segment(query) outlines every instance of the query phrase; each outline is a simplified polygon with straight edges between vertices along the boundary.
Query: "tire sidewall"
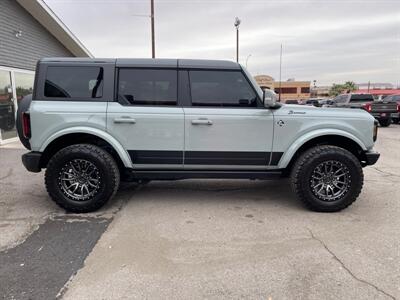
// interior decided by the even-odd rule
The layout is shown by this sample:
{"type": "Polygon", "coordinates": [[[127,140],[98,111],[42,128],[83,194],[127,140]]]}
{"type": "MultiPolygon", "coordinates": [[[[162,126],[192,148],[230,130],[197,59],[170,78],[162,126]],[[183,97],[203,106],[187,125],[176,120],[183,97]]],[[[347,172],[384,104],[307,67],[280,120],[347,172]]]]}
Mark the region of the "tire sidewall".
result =
{"type": "Polygon", "coordinates": [[[71,149],[69,152],[67,148],[62,150],[53,157],[56,159],[50,161],[46,172],[48,183],[52,196],[60,201],[60,200],[69,206],[73,206],[77,208],[82,208],[94,206],[102,206],[111,196],[115,188],[113,185],[114,179],[110,170],[112,166],[108,166],[107,160],[102,160],[100,156],[87,151],[83,151],[75,149],[71,149]],[[59,184],[59,178],[61,170],[65,165],[65,164],[74,159],[85,159],[92,163],[98,168],[100,175],[100,187],[96,194],[91,199],[80,201],[71,199],[64,194],[59,184]]]}
{"type": "Polygon", "coordinates": [[[362,185],[363,180],[363,176],[360,165],[358,161],[355,157],[353,159],[351,153],[346,154],[338,152],[329,152],[327,153],[322,153],[315,157],[311,158],[306,165],[300,172],[300,183],[302,187],[303,192],[308,199],[318,206],[326,208],[333,208],[339,206],[344,203],[348,203],[354,201],[354,195],[357,195],[362,185]],[[349,189],[345,195],[341,198],[337,200],[333,201],[324,201],[315,196],[312,190],[310,183],[312,173],[319,164],[330,160],[339,161],[347,167],[349,171],[351,183],[349,189]]]}

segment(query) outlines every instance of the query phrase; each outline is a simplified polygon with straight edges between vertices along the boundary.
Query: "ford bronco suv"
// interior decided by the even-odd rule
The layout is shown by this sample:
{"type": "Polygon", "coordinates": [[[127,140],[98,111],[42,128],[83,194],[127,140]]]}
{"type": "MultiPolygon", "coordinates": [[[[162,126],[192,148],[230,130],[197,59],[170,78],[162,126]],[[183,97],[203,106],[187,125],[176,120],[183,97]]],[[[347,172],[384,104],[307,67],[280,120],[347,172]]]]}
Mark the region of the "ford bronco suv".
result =
{"type": "Polygon", "coordinates": [[[49,58],[38,61],[33,95],[24,99],[19,106],[17,125],[21,142],[32,151],[23,155],[22,161],[28,171],[39,172],[45,168],[45,182],[49,195],[58,205],[72,212],[89,212],[100,208],[115,194],[121,181],[171,180],[193,178],[233,178],[264,179],[290,177],[295,193],[311,210],[327,212],[338,211],[350,205],[359,196],[363,183],[363,167],[374,164],[380,156],[373,149],[377,134],[377,124],[367,111],[332,108],[327,109],[308,106],[278,104],[274,92],[260,88],[249,73],[239,64],[227,61],[172,59],[115,59],[49,58]]]}

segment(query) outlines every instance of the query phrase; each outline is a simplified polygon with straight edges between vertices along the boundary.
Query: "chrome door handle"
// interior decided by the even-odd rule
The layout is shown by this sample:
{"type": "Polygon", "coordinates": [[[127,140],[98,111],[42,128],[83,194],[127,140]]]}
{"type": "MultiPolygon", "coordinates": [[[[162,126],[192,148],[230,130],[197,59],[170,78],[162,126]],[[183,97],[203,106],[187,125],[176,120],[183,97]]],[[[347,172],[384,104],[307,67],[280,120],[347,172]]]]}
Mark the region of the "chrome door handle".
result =
{"type": "Polygon", "coordinates": [[[211,125],[214,123],[210,120],[206,119],[200,119],[196,120],[193,120],[191,121],[192,125],[211,125]]]}
{"type": "Polygon", "coordinates": [[[136,122],[136,120],[132,118],[128,117],[122,117],[120,118],[116,118],[112,121],[114,121],[114,123],[119,124],[135,124],[136,122]]]}

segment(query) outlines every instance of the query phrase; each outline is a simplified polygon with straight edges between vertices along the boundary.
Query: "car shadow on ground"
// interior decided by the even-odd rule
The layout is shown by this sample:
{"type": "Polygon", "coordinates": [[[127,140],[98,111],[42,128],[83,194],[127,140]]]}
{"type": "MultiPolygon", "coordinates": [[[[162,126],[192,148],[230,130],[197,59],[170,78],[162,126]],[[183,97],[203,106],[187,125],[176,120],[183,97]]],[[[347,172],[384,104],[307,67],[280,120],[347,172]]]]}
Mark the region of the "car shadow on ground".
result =
{"type": "Polygon", "coordinates": [[[279,180],[233,180],[229,179],[225,180],[221,179],[191,179],[189,180],[163,181],[152,181],[146,184],[128,183],[122,183],[118,192],[115,198],[128,198],[127,202],[136,201],[144,201],[159,200],[163,202],[185,203],[194,202],[212,202],[220,204],[225,203],[235,205],[253,202],[269,207],[281,207],[290,208],[296,210],[304,210],[304,206],[300,202],[292,190],[289,179],[279,180]]]}

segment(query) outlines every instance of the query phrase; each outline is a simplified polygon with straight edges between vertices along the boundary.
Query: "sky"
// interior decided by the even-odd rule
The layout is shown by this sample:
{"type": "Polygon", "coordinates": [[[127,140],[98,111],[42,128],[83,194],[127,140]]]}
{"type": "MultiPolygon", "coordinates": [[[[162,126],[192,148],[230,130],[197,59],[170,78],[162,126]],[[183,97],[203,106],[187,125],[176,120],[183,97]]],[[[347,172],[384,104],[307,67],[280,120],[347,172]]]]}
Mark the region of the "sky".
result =
{"type": "MultiPolygon", "coordinates": [[[[234,23],[236,15],[241,21],[239,34],[239,62],[247,66],[252,75],[267,74],[279,80],[280,47],[282,43],[282,80],[292,79],[316,81],[317,86],[341,83],[351,80],[357,83],[372,82],[388,82],[400,86],[400,0],[321,0],[317,1],[301,0],[246,0],[155,0],[155,33],[157,58],[191,58],[236,60],[236,35],[234,23]]],[[[95,57],[151,57],[150,0],[44,0],[48,5],[95,57]]]]}

